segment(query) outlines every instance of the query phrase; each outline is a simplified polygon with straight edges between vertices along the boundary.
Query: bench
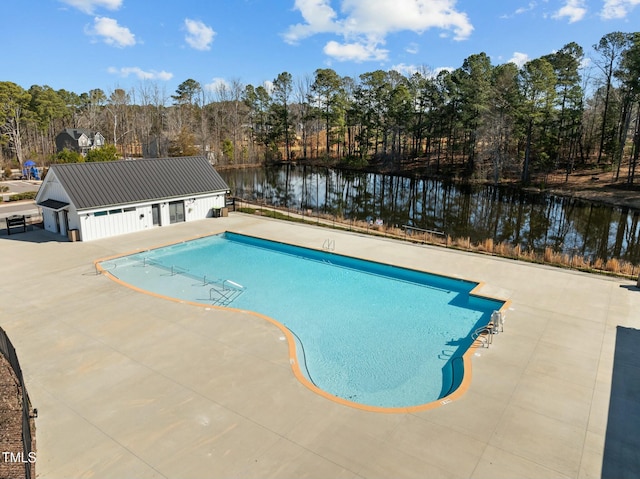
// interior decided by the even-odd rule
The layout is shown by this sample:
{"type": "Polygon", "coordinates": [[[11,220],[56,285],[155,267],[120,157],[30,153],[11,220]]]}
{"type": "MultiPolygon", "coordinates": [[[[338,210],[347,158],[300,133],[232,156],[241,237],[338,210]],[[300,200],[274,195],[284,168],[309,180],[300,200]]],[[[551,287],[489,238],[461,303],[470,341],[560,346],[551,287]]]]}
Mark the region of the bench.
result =
{"type": "Polygon", "coordinates": [[[21,232],[26,232],[26,217],[23,215],[15,215],[5,218],[7,227],[7,231],[8,235],[11,235],[11,228],[18,228],[22,227],[23,231],[21,232]]]}

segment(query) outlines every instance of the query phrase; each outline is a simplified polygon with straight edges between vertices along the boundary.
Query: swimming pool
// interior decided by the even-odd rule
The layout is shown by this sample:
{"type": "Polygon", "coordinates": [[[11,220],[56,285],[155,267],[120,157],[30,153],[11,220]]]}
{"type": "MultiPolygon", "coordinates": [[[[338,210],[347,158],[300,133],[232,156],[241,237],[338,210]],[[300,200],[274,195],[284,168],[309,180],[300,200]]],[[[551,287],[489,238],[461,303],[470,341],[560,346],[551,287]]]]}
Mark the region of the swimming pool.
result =
{"type": "Polygon", "coordinates": [[[119,280],[155,294],[209,305],[224,306],[261,313],[284,325],[291,334],[295,347],[294,368],[311,387],[348,402],[379,408],[408,408],[436,401],[452,393],[462,383],[462,357],[473,342],[471,336],[474,330],[488,323],[492,312],[504,306],[502,301],[471,294],[477,283],[411,270],[228,232],[101,262],[99,266],[119,280]]]}

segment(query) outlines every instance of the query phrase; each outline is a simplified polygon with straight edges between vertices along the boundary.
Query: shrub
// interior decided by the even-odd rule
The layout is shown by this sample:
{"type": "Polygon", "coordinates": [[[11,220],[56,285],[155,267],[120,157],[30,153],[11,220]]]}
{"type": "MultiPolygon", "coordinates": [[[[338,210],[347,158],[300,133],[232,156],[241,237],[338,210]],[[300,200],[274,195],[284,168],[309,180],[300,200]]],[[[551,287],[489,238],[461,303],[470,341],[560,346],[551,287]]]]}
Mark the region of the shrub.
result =
{"type": "Polygon", "coordinates": [[[486,252],[493,253],[494,249],[494,242],[492,238],[488,238],[479,243],[478,246],[478,250],[486,252]]]}
{"type": "Polygon", "coordinates": [[[87,162],[93,162],[114,161],[118,159],[118,156],[116,146],[112,144],[106,144],[102,147],[88,151],[85,160],[87,162]]]}
{"type": "Polygon", "coordinates": [[[612,258],[608,260],[607,259],[605,267],[606,271],[613,272],[617,273],[620,272],[620,263],[617,259],[613,258],[612,258]]]}
{"type": "Polygon", "coordinates": [[[9,201],[13,201],[28,200],[35,199],[37,192],[33,191],[27,191],[29,192],[25,192],[11,195],[9,198],[9,201]]]}
{"type": "Polygon", "coordinates": [[[85,161],[83,156],[79,153],[66,148],[56,154],[54,161],[60,163],[76,163],[85,161]]]}
{"type": "Polygon", "coordinates": [[[454,246],[458,247],[462,249],[470,249],[471,247],[470,237],[464,237],[462,238],[455,238],[453,241],[454,246]]]}

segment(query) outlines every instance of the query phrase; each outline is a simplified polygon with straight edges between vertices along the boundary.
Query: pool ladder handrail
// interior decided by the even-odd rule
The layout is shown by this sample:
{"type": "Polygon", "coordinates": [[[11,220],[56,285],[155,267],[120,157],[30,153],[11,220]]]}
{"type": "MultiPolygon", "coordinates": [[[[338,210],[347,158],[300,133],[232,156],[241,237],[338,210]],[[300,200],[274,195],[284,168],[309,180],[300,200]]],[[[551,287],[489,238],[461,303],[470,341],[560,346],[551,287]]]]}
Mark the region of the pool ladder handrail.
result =
{"type": "Polygon", "coordinates": [[[222,304],[229,304],[232,300],[229,295],[225,294],[223,291],[218,288],[214,287],[212,287],[209,291],[209,299],[215,303],[221,302],[219,303],[222,304]],[[215,300],[212,296],[213,291],[223,298],[223,301],[219,298],[215,300]]]}
{"type": "Polygon", "coordinates": [[[474,342],[479,341],[483,346],[488,348],[493,343],[493,336],[504,331],[504,314],[500,311],[497,310],[492,313],[490,322],[486,325],[478,328],[472,333],[472,339],[474,342]]]}
{"type": "MultiPolygon", "coordinates": [[[[209,300],[215,304],[228,305],[242,293],[247,289],[238,283],[228,279],[225,279],[217,282],[222,285],[222,290],[220,287],[216,286],[211,287],[209,291],[209,300]],[[213,295],[214,292],[218,294],[219,298],[214,300],[213,295]],[[226,286],[231,284],[232,288],[226,286]]],[[[216,283],[207,283],[211,285],[216,283]]]]}
{"type": "Polygon", "coordinates": [[[490,325],[486,325],[476,329],[472,334],[472,339],[475,344],[476,341],[481,343],[483,347],[488,347],[492,344],[493,338],[493,329],[490,325]]]}
{"type": "Polygon", "coordinates": [[[96,275],[100,275],[104,273],[106,273],[112,270],[117,268],[118,265],[115,262],[108,265],[108,266],[98,262],[96,262],[95,264],[94,262],[95,273],[96,275]]]}
{"type": "Polygon", "coordinates": [[[180,275],[189,276],[189,269],[176,265],[166,266],[161,263],[147,257],[143,257],[141,262],[143,267],[152,266],[162,269],[169,272],[171,276],[180,275]]]}
{"type": "Polygon", "coordinates": [[[244,291],[246,288],[242,285],[229,279],[224,279],[221,284],[222,284],[224,290],[225,290],[229,289],[225,285],[229,284],[234,287],[230,289],[240,290],[238,291],[244,291]]]}

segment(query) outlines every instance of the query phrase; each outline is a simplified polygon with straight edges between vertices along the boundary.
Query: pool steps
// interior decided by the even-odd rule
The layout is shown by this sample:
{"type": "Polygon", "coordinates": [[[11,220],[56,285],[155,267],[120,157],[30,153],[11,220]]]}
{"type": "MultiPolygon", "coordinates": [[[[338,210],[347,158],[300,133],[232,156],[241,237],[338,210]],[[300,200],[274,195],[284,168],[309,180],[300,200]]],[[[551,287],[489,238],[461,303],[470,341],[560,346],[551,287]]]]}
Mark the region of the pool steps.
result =
{"type": "Polygon", "coordinates": [[[229,279],[217,279],[212,281],[208,279],[206,275],[201,277],[189,273],[188,269],[173,265],[167,266],[144,256],[140,262],[142,267],[155,267],[170,272],[170,276],[179,276],[202,281],[201,286],[212,286],[209,290],[209,299],[213,305],[222,306],[228,306],[247,289],[240,284],[229,279]]]}
{"type": "MultiPolygon", "coordinates": [[[[245,291],[245,287],[231,280],[226,279],[221,282],[222,289],[218,286],[213,286],[209,291],[209,298],[213,304],[218,305],[227,306],[237,298],[241,294],[245,291]],[[217,296],[217,298],[213,298],[214,292],[217,296]],[[232,288],[226,286],[231,284],[232,288]]],[[[217,283],[208,283],[208,284],[214,285],[217,283]]]]}

